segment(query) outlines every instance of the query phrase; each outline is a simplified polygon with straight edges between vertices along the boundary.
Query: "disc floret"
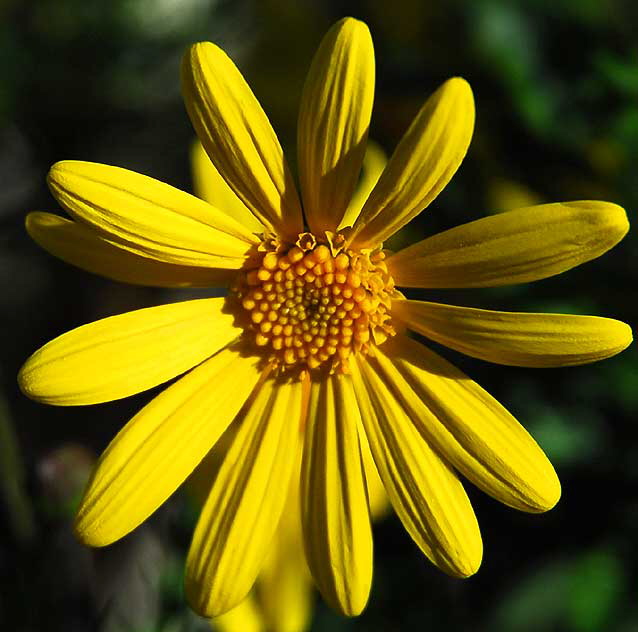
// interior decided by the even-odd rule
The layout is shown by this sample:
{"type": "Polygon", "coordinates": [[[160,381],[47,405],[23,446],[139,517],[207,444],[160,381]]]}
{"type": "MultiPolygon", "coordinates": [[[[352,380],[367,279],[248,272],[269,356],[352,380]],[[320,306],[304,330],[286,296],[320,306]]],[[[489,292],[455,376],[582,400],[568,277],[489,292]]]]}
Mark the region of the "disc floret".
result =
{"type": "Polygon", "coordinates": [[[242,272],[231,294],[240,307],[239,312],[248,339],[263,352],[269,362],[282,369],[301,368],[317,369],[326,365],[332,371],[345,371],[346,360],[353,351],[367,353],[371,345],[380,344],[395,333],[390,318],[391,299],[397,294],[385,262],[385,252],[380,249],[353,250],[342,245],[345,241],[342,234],[326,234],[320,237],[302,232],[294,244],[284,244],[264,238],[257,260],[252,267],[242,272]]]}

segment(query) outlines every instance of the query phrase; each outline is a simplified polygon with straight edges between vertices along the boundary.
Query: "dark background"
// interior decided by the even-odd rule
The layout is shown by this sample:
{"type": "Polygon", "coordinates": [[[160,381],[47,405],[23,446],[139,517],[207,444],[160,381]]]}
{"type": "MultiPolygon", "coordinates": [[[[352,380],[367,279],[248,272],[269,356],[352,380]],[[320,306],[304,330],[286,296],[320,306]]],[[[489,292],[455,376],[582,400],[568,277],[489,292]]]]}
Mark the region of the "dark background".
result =
{"type": "MultiPolygon", "coordinates": [[[[606,0],[416,0],[337,2],[186,0],[42,0],[27,2],[6,0],[0,4],[0,305],[2,362],[0,372],[0,630],[182,632],[208,629],[184,604],[181,585],[184,556],[197,511],[180,494],[134,534],[105,551],[90,552],[73,541],[69,525],[90,464],[128,417],[149,399],[148,393],[115,403],[81,408],[47,408],[21,396],[14,380],[21,363],[41,344],[81,323],[136,308],[189,297],[192,293],[143,289],[104,280],[56,261],[30,242],[22,226],[28,210],[58,210],[44,183],[48,167],[59,159],[83,159],[127,167],[192,191],[187,151],[194,136],[179,94],[179,60],[187,44],[203,39],[218,42],[236,61],[266,110],[293,164],[298,101],[306,70],[324,31],[343,14],[365,19],[373,33],[377,62],[377,91],[370,135],[390,153],[425,98],[447,77],[461,74],[473,85],[477,109],[476,131],[468,156],[448,188],[398,239],[403,244],[492,212],[536,202],[600,198],[625,206],[632,223],[638,204],[638,17],[635,3],[606,0]]],[[[563,498],[553,512],[537,516],[520,514],[469,488],[483,533],[485,554],[481,571],[469,580],[451,580],[430,566],[393,516],[375,527],[375,580],[369,605],[361,618],[340,619],[317,600],[312,630],[421,630],[627,632],[638,630],[638,485],[638,355],[634,345],[621,355],[597,365],[562,369],[532,370],[494,366],[447,351],[446,355],[484,386],[519,418],[547,452],[563,481],[563,498]]],[[[489,290],[427,293],[429,299],[488,308],[601,314],[637,325],[638,240],[634,232],[606,256],[563,275],[539,283],[489,290]]]]}

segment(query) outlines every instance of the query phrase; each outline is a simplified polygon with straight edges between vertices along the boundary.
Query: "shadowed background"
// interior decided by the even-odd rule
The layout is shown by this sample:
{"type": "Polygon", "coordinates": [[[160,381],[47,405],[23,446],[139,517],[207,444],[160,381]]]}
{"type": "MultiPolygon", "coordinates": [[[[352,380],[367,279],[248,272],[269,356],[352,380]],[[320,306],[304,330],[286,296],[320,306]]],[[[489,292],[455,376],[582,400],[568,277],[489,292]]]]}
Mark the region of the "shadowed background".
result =
{"type": "MultiPolygon", "coordinates": [[[[207,295],[203,292],[145,289],[103,280],[53,259],[30,241],[22,227],[27,210],[59,211],[45,185],[46,170],[58,159],[81,159],[123,166],[192,192],[188,155],[194,135],[179,94],[179,61],[186,46],[198,40],[214,40],[234,58],[268,114],[293,166],[298,101],[311,57],[327,27],[345,14],[361,18],[370,25],[377,57],[377,90],[370,135],[390,153],[427,96],[448,76],[463,75],[475,89],[477,126],[468,156],[449,186],[392,244],[397,247],[486,214],[533,203],[599,198],[624,205],[633,224],[638,202],[638,13],[633,3],[607,0],[502,0],[307,2],[287,0],[37,0],[25,2],[6,0],[0,4],[0,243],[0,340],[2,348],[0,407],[0,628],[10,630],[180,632],[210,629],[185,608],[181,572],[197,512],[185,494],[178,494],[139,530],[105,551],[90,552],[74,542],[69,525],[91,463],[126,420],[151,398],[149,393],[101,406],[57,409],[32,403],[19,394],[14,377],[24,359],[45,341],[82,323],[140,307],[207,295]]],[[[528,515],[506,508],[467,485],[484,536],[483,568],[470,580],[450,580],[428,563],[393,516],[375,526],[375,577],[370,602],[361,618],[340,619],[317,600],[312,631],[432,630],[622,632],[638,631],[638,557],[635,544],[638,526],[638,353],[634,345],[621,355],[594,366],[538,370],[494,366],[446,350],[442,352],[508,407],[540,443],[560,474],[564,495],[557,508],[545,515],[528,515]]],[[[606,256],[563,275],[532,284],[483,290],[423,292],[419,297],[484,308],[606,315],[637,325],[638,238],[634,232],[606,256]]]]}

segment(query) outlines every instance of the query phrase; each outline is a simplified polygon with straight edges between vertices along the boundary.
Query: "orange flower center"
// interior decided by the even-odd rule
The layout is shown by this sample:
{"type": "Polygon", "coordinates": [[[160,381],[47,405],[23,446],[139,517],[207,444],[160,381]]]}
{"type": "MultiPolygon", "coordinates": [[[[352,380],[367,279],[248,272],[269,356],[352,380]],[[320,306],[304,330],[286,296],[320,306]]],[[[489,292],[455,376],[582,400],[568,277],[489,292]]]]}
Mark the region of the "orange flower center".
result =
{"type": "Polygon", "coordinates": [[[251,340],[267,354],[267,359],[278,367],[315,369],[327,364],[331,371],[345,371],[345,361],[352,352],[367,352],[372,344],[380,344],[394,333],[389,313],[392,298],[395,294],[394,284],[384,261],[385,253],[381,250],[354,251],[338,245],[344,241],[343,236],[328,234],[321,244],[311,233],[303,233],[293,246],[264,241],[262,248],[267,249],[256,266],[243,271],[232,293],[243,309],[243,324],[251,340]]]}

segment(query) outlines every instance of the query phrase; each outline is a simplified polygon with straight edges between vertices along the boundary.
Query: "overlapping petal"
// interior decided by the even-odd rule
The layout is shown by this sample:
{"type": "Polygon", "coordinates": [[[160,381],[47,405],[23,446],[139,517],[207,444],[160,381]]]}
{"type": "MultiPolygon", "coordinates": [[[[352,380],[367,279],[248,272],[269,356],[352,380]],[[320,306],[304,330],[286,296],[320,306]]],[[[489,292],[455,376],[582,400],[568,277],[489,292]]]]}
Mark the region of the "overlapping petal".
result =
{"type": "Polygon", "coordinates": [[[324,37],[316,53],[306,79],[301,101],[297,134],[300,184],[306,218],[312,232],[335,231],[342,219],[357,183],[365,150],[374,94],[375,67],[373,45],[368,28],[364,23],[352,18],[344,18],[335,24],[324,37]]]}
{"type": "Polygon", "coordinates": [[[65,161],[54,164],[49,173],[48,182],[52,192],[60,204],[74,217],[80,220],[120,247],[139,255],[174,264],[238,269],[243,264],[251,248],[258,242],[257,238],[239,223],[202,200],[152,178],[118,167],[79,161],[65,161]]]}
{"type": "Polygon", "coordinates": [[[615,204],[596,201],[579,201],[527,207],[483,218],[442,232],[402,250],[386,261],[397,285],[407,287],[442,288],[499,286],[538,280],[560,273],[599,256],[617,244],[627,232],[629,226],[625,211],[615,204]]]}
{"type": "Polygon", "coordinates": [[[211,626],[213,630],[220,632],[265,632],[266,628],[264,624],[263,617],[253,595],[249,595],[241,603],[231,610],[215,618],[211,626]]]}
{"type": "Polygon", "coordinates": [[[378,182],[372,191],[354,225],[351,240],[358,247],[377,245],[393,234],[430,204],[456,172],[468,149],[474,126],[474,102],[471,89],[465,80],[457,77],[445,82],[425,103],[395,150],[378,182]]]}
{"type": "Polygon", "coordinates": [[[239,421],[240,425],[218,473],[197,525],[187,560],[186,593],[190,603],[196,611],[206,616],[217,616],[239,604],[251,588],[263,564],[282,512],[288,488],[299,448],[299,417],[301,406],[301,383],[268,378],[260,387],[239,421]]]}
{"type": "Polygon", "coordinates": [[[368,440],[364,433],[359,434],[362,460],[366,482],[368,497],[368,501],[371,518],[374,520],[382,519],[389,511],[391,507],[372,455],[368,440]]]}
{"type": "Polygon", "coordinates": [[[265,230],[263,225],[238,197],[222,177],[210,160],[199,139],[191,147],[191,164],[193,179],[194,191],[196,195],[235,220],[252,232],[260,234],[265,230]]]}
{"type": "Polygon", "coordinates": [[[444,458],[472,482],[499,501],[522,511],[541,512],[553,508],[560,496],[560,483],[551,464],[541,449],[523,427],[492,397],[464,374],[442,358],[422,345],[403,336],[397,336],[376,352],[372,366],[378,365],[378,374],[391,385],[395,395],[422,435],[444,458]]]}
{"type": "Polygon", "coordinates": [[[357,218],[364,204],[380,177],[387,163],[387,157],[380,145],[369,139],[367,143],[366,150],[364,155],[361,176],[347,209],[338,227],[339,230],[353,225],[357,218]]]}
{"type": "Polygon", "coordinates": [[[356,399],[350,382],[343,376],[331,376],[323,381],[312,382],[303,454],[301,486],[303,531],[308,565],[324,598],[335,609],[349,616],[359,615],[367,602],[372,578],[372,539],[369,510],[358,433],[360,417],[356,399]]]}
{"type": "Polygon", "coordinates": [[[293,236],[303,231],[303,219],[295,185],[278,140],[266,115],[238,69],[223,50],[208,41],[193,45],[186,54],[182,64],[182,89],[186,107],[196,132],[215,167],[234,192],[266,227],[271,227],[281,236],[293,236]]]}
{"type": "Polygon", "coordinates": [[[482,556],[482,543],[477,521],[464,489],[453,471],[425,441],[397,401],[385,382],[370,366],[366,358],[359,358],[358,362],[351,362],[353,382],[364,428],[381,478],[393,507],[409,533],[427,557],[442,570],[454,576],[467,577],[477,572],[482,556]]]}
{"type": "Polygon", "coordinates": [[[195,468],[237,414],[259,378],[258,359],[242,357],[240,351],[229,348],[221,351],[164,391],[143,408],[117,435],[103,454],[85,492],[75,522],[75,531],[81,541],[92,546],[104,546],[122,537],[142,522],[168,498],[195,468]]]}
{"type": "Polygon", "coordinates": [[[227,285],[237,274],[235,270],[229,269],[179,265],[156,260],[135,254],[106,239],[98,233],[79,222],[75,222],[53,214],[41,212],[32,212],[27,216],[26,227],[30,236],[44,249],[61,260],[95,274],[114,280],[137,285],[164,287],[206,287],[227,285]]]}
{"type": "Polygon", "coordinates": [[[631,328],[623,322],[608,318],[591,316],[534,313],[505,312],[454,306],[421,301],[397,300],[392,303],[392,315],[404,322],[409,328],[439,343],[471,356],[499,364],[530,367],[548,367],[577,365],[601,360],[620,352],[632,342],[631,328]]]}
{"type": "Polygon", "coordinates": [[[298,454],[290,485],[287,500],[273,540],[258,579],[257,592],[262,613],[267,629],[276,632],[301,632],[307,629],[312,614],[313,596],[313,588],[312,579],[305,558],[301,527],[300,504],[300,469],[301,454],[298,454]]]}
{"type": "Polygon", "coordinates": [[[212,355],[237,338],[242,332],[235,325],[233,316],[225,312],[223,298],[194,300],[142,309],[103,319],[81,326],[54,339],[35,352],[22,367],[18,377],[20,387],[28,397],[44,403],[58,405],[86,405],[114,400],[140,392],[164,382],[186,371],[212,355]]]}

